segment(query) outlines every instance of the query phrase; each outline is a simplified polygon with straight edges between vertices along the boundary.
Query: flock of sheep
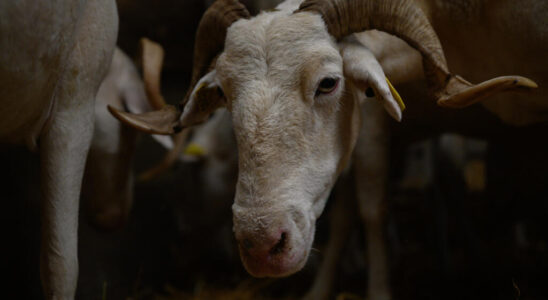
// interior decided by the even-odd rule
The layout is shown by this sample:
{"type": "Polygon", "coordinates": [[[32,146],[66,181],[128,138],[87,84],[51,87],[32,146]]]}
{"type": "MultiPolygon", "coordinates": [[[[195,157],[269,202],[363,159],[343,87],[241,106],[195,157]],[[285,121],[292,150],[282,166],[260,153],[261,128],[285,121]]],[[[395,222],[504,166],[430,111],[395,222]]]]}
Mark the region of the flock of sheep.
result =
{"type": "MultiPolygon", "coordinates": [[[[78,221],[80,207],[95,226],[109,231],[126,225],[132,207],[134,180],[131,172],[139,130],[152,135],[168,153],[160,167],[145,175],[149,177],[166,170],[175,160],[207,157],[201,173],[212,197],[234,197],[222,208],[232,213],[232,228],[243,267],[254,277],[286,277],[303,269],[313,248],[317,222],[338,179],[347,182],[334,197],[333,224],[324,259],[306,299],[330,299],[333,277],[349,228],[348,199],[355,199],[368,244],[368,299],[391,299],[383,206],[386,201],[392,146],[404,147],[411,142],[445,132],[456,132],[488,139],[504,137],[509,128],[539,124],[547,120],[548,52],[548,4],[542,1],[422,0],[287,0],[252,17],[244,4],[236,0],[212,0],[196,31],[192,76],[187,93],[177,107],[164,102],[159,78],[164,54],[161,45],[142,39],[142,76],[129,57],[116,47],[118,20],[116,2],[107,0],[49,2],[7,1],[0,3],[0,142],[26,145],[40,156],[41,226],[40,271],[45,299],[74,299],[78,280],[78,221]]],[[[266,1],[257,1],[257,7],[275,5],[266,1]]]]}

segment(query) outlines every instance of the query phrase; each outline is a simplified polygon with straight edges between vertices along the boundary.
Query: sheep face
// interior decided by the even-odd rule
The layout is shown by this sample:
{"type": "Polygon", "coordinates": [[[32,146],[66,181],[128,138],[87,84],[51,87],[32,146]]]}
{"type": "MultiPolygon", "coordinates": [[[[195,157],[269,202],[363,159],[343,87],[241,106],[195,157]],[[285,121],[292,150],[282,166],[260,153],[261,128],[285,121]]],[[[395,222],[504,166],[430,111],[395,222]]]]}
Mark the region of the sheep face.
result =
{"type": "Polygon", "coordinates": [[[313,240],[316,218],[321,214],[330,191],[351,153],[356,139],[359,117],[357,101],[350,91],[352,83],[345,81],[343,74],[343,60],[335,42],[328,34],[320,17],[312,14],[279,15],[273,14],[263,14],[251,20],[241,20],[229,28],[224,51],[217,61],[214,73],[215,80],[223,92],[227,107],[231,112],[239,153],[239,172],[235,198],[233,206],[235,235],[239,243],[241,258],[247,270],[254,276],[284,276],[298,271],[306,262],[313,240]]]}

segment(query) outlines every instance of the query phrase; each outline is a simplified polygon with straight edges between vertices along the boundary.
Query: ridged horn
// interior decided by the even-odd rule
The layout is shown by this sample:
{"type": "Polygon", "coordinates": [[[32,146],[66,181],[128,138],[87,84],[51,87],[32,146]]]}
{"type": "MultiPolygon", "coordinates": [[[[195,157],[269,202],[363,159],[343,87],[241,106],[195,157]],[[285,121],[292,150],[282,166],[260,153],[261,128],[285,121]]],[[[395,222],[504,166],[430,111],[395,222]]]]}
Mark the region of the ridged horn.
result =
{"type": "Polygon", "coordinates": [[[228,27],[239,19],[251,17],[246,7],[237,0],[216,0],[208,9],[204,14],[199,24],[195,39],[194,55],[192,76],[189,89],[182,104],[186,104],[191,93],[198,81],[209,71],[211,64],[215,61],[217,56],[222,52],[228,27]]]}
{"type": "Polygon", "coordinates": [[[373,29],[377,29],[397,36],[419,51],[423,58],[423,63],[426,79],[440,105],[454,107],[463,107],[469,105],[497,92],[519,88],[535,88],[536,84],[527,78],[516,76],[507,76],[494,79],[490,81],[490,92],[484,93],[485,84],[473,85],[462,78],[449,72],[441,44],[425,13],[411,0],[308,0],[303,2],[297,12],[313,12],[321,15],[330,34],[338,40],[352,33],[373,29]],[[492,86],[497,84],[497,88],[492,86]]]}

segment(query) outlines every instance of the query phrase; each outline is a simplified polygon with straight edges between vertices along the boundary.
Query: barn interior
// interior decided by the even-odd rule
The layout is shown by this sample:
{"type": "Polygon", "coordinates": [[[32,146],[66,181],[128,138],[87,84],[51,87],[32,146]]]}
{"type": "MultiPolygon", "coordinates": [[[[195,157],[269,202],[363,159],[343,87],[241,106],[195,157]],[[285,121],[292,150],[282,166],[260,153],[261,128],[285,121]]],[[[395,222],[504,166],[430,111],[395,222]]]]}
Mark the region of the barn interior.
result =
{"type": "MultiPolygon", "coordinates": [[[[394,299],[514,299],[527,300],[548,299],[548,193],[547,124],[539,124],[517,128],[505,125],[494,116],[485,128],[455,131],[452,123],[459,119],[459,111],[414,112],[409,106],[409,115],[400,123],[390,123],[396,133],[391,145],[389,183],[384,210],[390,288],[394,299]],[[434,135],[429,124],[418,113],[441,113],[447,121],[434,135]],[[416,136],[397,136],[398,128],[413,125],[416,136]],[[483,134],[491,130],[496,125],[501,133],[486,139],[483,134]]],[[[170,299],[301,299],[311,286],[322,260],[329,237],[339,233],[330,231],[331,212],[337,193],[345,193],[347,200],[354,200],[351,169],[337,184],[324,212],[318,221],[314,245],[308,262],[302,271],[285,279],[253,278],[243,268],[232,229],[232,194],[218,193],[203,181],[204,161],[176,161],[166,172],[148,181],[136,181],[133,192],[134,200],[127,224],[121,229],[107,232],[93,227],[83,210],[80,214],[79,237],[79,275],[76,299],[170,299]]],[[[1,145],[0,162],[4,175],[2,182],[4,213],[2,218],[4,287],[2,293],[4,299],[43,299],[39,271],[40,219],[39,156],[23,147],[1,145]]],[[[139,38],[146,37],[163,45],[166,54],[162,74],[162,91],[168,103],[177,104],[185,94],[191,76],[194,33],[208,2],[201,0],[174,1],[117,0],[120,22],[118,46],[137,62],[139,38]]],[[[368,272],[367,243],[355,202],[349,201],[348,217],[353,224],[334,277],[334,287],[330,299],[366,299],[368,272]]],[[[159,163],[166,151],[148,135],[141,134],[134,160],[134,174],[139,174],[159,163]]],[[[396,87],[404,99],[424,86],[415,82],[396,87]]],[[[265,5],[261,1],[242,0],[254,15],[265,5]]],[[[222,178],[229,187],[235,183],[238,170],[227,170],[222,178]]],[[[483,112],[482,106],[473,106],[464,110],[483,112]]]]}

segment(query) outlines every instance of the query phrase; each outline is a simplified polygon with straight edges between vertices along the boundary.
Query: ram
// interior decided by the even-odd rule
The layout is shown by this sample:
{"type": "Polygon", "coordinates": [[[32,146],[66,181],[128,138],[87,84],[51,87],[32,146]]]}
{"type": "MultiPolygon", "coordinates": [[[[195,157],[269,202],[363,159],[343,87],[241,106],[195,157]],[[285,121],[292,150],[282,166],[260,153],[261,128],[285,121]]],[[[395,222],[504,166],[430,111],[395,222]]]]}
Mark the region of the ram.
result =
{"type": "MultiPolygon", "coordinates": [[[[281,277],[297,272],[306,263],[314,237],[315,221],[322,212],[329,194],[338,176],[347,164],[358,138],[361,118],[360,103],[364,101],[366,90],[373,89],[389,114],[397,120],[401,119],[401,106],[393,97],[381,66],[369,50],[348,35],[371,29],[378,29],[398,36],[420,52],[431,96],[442,106],[464,107],[504,90],[536,87],[533,82],[523,77],[513,76],[497,78],[475,85],[449,72],[439,40],[422,10],[411,1],[287,1],[279,5],[276,10],[262,13],[252,18],[241,4],[233,0],[218,0],[208,9],[201,20],[196,37],[194,67],[189,91],[184,101],[184,111],[168,105],[160,110],[137,115],[109,109],[117,118],[131,126],[150,133],[171,134],[183,128],[205,121],[216,108],[224,106],[231,112],[238,150],[238,178],[234,203],[232,207],[235,234],[243,264],[249,273],[258,277],[281,277]]],[[[369,152],[369,161],[383,161],[382,157],[374,157],[383,153],[369,152]]],[[[375,180],[375,174],[365,173],[359,180],[368,181],[375,180]]],[[[372,118],[363,121],[373,123],[379,120],[372,118]]],[[[376,138],[378,132],[366,132],[376,138]]]]}

